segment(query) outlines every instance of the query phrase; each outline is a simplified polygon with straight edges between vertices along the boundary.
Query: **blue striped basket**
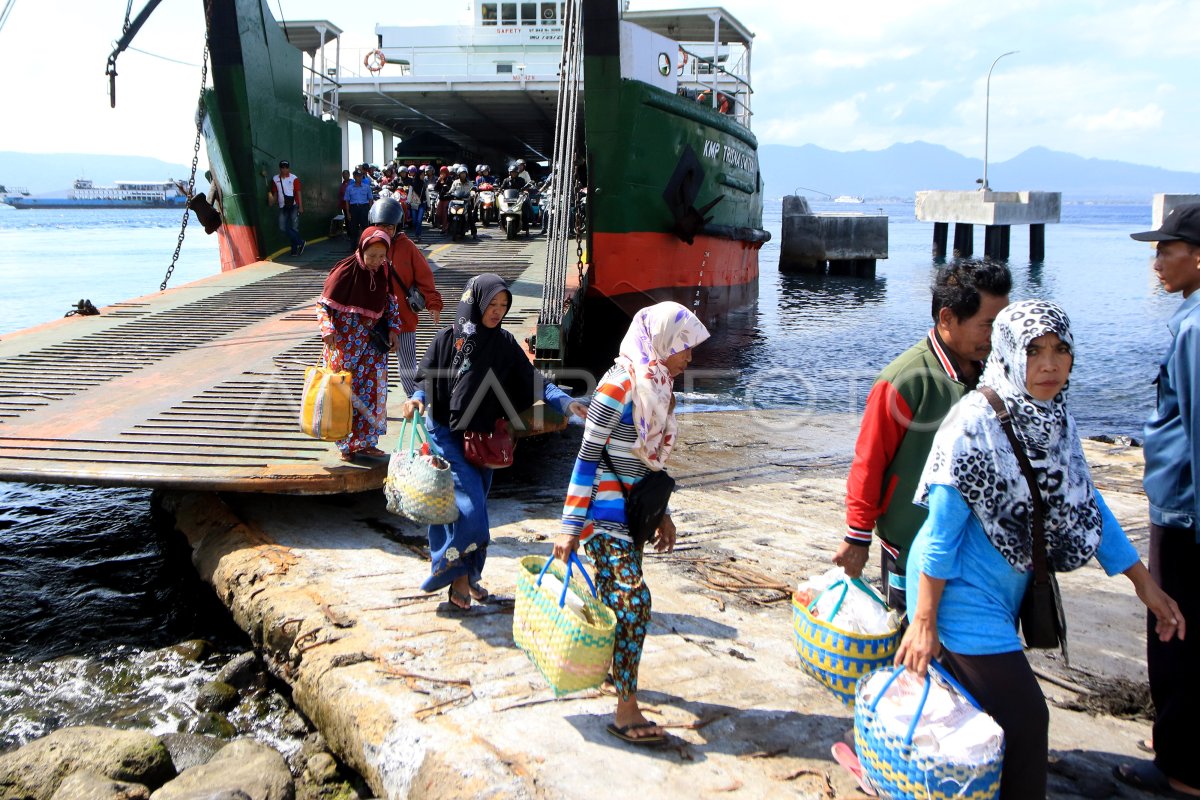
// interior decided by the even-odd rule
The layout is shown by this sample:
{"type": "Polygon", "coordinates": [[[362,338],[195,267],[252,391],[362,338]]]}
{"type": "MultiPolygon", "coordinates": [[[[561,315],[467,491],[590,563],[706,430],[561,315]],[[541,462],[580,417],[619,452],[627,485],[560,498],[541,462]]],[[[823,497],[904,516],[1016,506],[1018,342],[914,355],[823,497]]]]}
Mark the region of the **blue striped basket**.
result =
{"type": "Polygon", "coordinates": [[[885,668],[892,671],[891,677],[871,701],[863,702],[860,696],[855,708],[855,738],[857,755],[866,775],[882,797],[892,800],[987,800],[998,797],[1003,759],[1003,745],[992,760],[979,764],[960,764],[952,762],[937,754],[922,754],[912,746],[913,735],[926,701],[932,681],[936,680],[960,694],[978,709],[978,702],[935,661],[927,674],[920,701],[906,735],[901,737],[887,731],[877,718],[875,706],[905,668],[901,666],[885,668]]]}
{"type": "Polygon", "coordinates": [[[833,622],[852,584],[863,591],[886,609],[886,603],[874,589],[860,578],[835,580],[825,591],[841,590],[842,595],[828,620],[815,617],[812,613],[821,595],[806,606],[793,597],[793,623],[794,645],[804,671],[816,679],[849,707],[854,707],[858,680],[864,675],[890,664],[899,645],[902,634],[899,628],[887,634],[858,634],[839,629],[833,622]]]}

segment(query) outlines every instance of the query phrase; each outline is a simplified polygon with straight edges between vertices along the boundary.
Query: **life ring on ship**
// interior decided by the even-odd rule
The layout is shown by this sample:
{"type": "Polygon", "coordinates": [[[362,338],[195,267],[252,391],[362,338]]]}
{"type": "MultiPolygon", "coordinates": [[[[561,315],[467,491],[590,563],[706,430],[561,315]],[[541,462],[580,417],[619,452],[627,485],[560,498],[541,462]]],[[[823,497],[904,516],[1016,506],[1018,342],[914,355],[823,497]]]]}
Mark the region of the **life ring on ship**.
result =
{"type": "Polygon", "coordinates": [[[682,76],[688,61],[688,53],[680,47],[679,53],[680,57],[677,67],[677,76],[682,76]]]}
{"type": "Polygon", "coordinates": [[[386,65],[387,61],[386,57],[381,49],[374,49],[365,56],[363,62],[365,67],[373,73],[378,73],[386,65]]]}

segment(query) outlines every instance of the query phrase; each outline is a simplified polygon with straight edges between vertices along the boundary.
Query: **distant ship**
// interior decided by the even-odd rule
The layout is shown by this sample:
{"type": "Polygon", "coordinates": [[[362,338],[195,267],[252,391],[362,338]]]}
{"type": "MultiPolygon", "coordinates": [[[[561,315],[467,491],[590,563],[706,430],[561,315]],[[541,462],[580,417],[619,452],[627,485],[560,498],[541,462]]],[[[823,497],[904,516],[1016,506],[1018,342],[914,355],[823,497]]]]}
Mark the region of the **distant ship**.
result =
{"type": "Polygon", "coordinates": [[[864,202],[864,198],[860,196],[841,195],[833,199],[833,202],[838,203],[860,204],[864,202]]]}
{"type": "Polygon", "coordinates": [[[9,193],[3,197],[3,202],[19,209],[118,208],[183,208],[186,204],[186,196],[177,183],[169,180],[164,182],[118,181],[112,186],[98,186],[88,179],[76,179],[71,190],[33,195],[9,193]]]}

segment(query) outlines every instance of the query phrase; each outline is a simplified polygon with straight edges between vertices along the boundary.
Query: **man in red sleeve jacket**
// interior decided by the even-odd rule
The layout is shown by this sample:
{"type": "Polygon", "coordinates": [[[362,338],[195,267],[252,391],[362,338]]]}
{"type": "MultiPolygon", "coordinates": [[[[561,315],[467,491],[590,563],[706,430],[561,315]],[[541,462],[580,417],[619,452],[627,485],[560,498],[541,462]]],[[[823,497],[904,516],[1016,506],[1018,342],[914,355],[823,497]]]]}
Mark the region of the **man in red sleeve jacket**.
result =
{"type": "Polygon", "coordinates": [[[905,612],[905,568],[908,550],[926,516],[926,509],[913,503],[914,494],[939,425],[956,401],[976,386],[990,348],[992,322],[1007,303],[1012,279],[1006,266],[992,262],[964,261],[939,268],[931,291],[934,326],[922,340],[899,356],[880,373],[868,396],[847,484],[846,513],[848,533],[832,560],[854,578],[860,575],[867,561],[873,531],[880,537],[884,592],[890,607],[905,612]]]}

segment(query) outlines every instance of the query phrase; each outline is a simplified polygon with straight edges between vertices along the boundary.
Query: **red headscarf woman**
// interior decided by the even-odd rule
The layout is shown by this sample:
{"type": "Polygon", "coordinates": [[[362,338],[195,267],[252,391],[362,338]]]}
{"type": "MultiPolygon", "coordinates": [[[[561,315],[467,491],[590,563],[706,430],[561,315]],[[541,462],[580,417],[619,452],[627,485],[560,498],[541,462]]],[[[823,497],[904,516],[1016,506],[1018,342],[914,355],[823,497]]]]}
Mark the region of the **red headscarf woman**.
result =
{"type": "Polygon", "coordinates": [[[317,314],[325,347],[324,360],[329,369],[351,371],[355,399],[351,435],[337,443],[342,459],[348,461],[360,456],[384,458],[386,454],[376,446],[379,436],[386,432],[387,390],[387,353],[395,349],[401,325],[398,303],[389,291],[389,271],[387,258],[391,240],[386,231],[371,226],[362,233],[355,253],[339,261],[330,272],[317,303],[317,314]]]}

